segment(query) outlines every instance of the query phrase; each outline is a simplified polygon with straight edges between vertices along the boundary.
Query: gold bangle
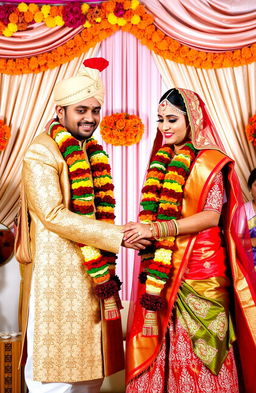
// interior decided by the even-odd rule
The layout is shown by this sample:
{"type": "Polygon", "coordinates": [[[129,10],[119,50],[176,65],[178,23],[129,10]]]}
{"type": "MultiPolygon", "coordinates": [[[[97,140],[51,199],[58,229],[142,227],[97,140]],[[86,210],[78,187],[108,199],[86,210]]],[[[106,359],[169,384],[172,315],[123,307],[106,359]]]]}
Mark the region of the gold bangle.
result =
{"type": "Polygon", "coordinates": [[[179,229],[177,221],[174,219],[172,221],[175,227],[176,231],[175,236],[178,236],[179,234],[179,229]]]}

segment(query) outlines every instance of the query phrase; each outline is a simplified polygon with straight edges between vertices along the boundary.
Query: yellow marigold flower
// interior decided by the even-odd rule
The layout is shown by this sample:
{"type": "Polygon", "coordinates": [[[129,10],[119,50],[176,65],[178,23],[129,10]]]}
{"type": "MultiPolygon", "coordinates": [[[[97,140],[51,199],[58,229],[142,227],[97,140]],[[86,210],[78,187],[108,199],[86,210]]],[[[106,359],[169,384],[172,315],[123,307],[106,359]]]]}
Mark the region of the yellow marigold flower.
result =
{"type": "Polygon", "coordinates": [[[50,16],[48,16],[47,18],[46,16],[45,22],[46,26],[50,28],[56,27],[56,23],[55,18],[54,18],[50,16]]]}
{"type": "Polygon", "coordinates": [[[96,259],[100,258],[101,254],[99,250],[96,248],[89,246],[85,246],[81,248],[82,253],[84,257],[85,262],[88,262],[92,260],[92,259],[96,259]]]}
{"type": "Polygon", "coordinates": [[[178,183],[173,183],[165,182],[164,185],[164,187],[168,189],[169,190],[171,189],[177,192],[182,192],[182,188],[181,185],[177,184],[178,183]]]}
{"type": "Polygon", "coordinates": [[[97,187],[99,187],[106,184],[111,183],[111,179],[107,177],[103,178],[94,179],[94,185],[97,187]]]}
{"type": "Polygon", "coordinates": [[[171,262],[172,250],[161,249],[161,248],[157,250],[156,250],[155,254],[154,261],[158,262],[162,262],[164,264],[170,265],[171,262]]]}
{"type": "Polygon", "coordinates": [[[40,23],[42,22],[44,18],[44,14],[43,13],[39,11],[40,12],[36,12],[34,16],[34,19],[36,23],[40,23]]]}
{"type": "Polygon", "coordinates": [[[42,12],[45,18],[49,15],[51,7],[48,5],[43,5],[41,8],[41,12],[42,12]]]}
{"type": "Polygon", "coordinates": [[[98,206],[97,211],[100,212],[113,212],[114,210],[112,207],[108,206],[98,206]]]}
{"type": "Polygon", "coordinates": [[[113,25],[116,24],[117,24],[117,20],[118,18],[113,14],[115,13],[111,13],[107,16],[109,17],[107,18],[109,23],[113,25]]]}
{"type": "Polygon", "coordinates": [[[134,15],[131,19],[131,23],[135,25],[139,24],[139,23],[141,20],[140,16],[138,15],[134,15]]]}
{"type": "Polygon", "coordinates": [[[21,12],[26,12],[28,9],[28,5],[26,3],[22,2],[23,3],[19,3],[17,8],[19,8],[17,9],[21,12]]]}
{"type": "Polygon", "coordinates": [[[7,28],[6,27],[3,31],[3,35],[7,37],[11,37],[13,33],[7,28]]]}
{"type": "Polygon", "coordinates": [[[94,163],[108,163],[108,158],[105,154],[101,153],[98,154],[91,157],[91,162],[94,163]]]}
{"type": "Polygon", "coordinates": [[[86,21],[83,26],[83,27],[88,28],[92,27],[91,26],[90,22],[88,21],[86,21]]]}
{"type": "Polygon", "coordinates": [[[159,184],[159,180],[157,179],[147,179],[145,183],[147,185],[158,185],[159,184]]]}
{"type": "Polygon", "coordinates": [[[85,162],[79,162],[72,165],[71,164],[70,171],[72,172],[79,168],[86,169],[88,168],[88,164],[84,161],[85,162]]]}
{"type": "Polygon", "coordinates": [[[90,7],[87,3],[83,3],[81,6],[82,13],[85,14],[87,13],[90,7]]]}
{"type": "Polygon", "coordinates": [[[91,181],[89,178],[87,181],[85,180],[79,182],[73,183],[72,184],[71,188],[74,189],[76,189],[82,186],[85,187],[89,186],[88,185],[90,186],[91,185],[91,181]]]}
{"type": "Polygon", "coordinates": [[[99,23],[103,20],[102,19],[101,17],[97,17],[99,18],[95,18],[95,20],[98,24],[99,23]]]}
{"type": "Polygon", "coordinates": [[[131,0],[131,9],[135,10],[139,5],[141,3],[137,0],[131,0]]]}
{"type": "Polygon", "coordinates": [[[11,23],[9,23],[7,27],[12,33],[15,33],[18,29],[17,24],[11,23]]]}
{"type": "Polygon", "coordinates": [[[117,24],[120,26],[123,26],[127,24],[127,21],[123,18],[118,18],[117,24]]]}
{"type": "Polygon", "coordinates": [[[61,16],[57,16],[55,17],[54,18],[55,22],[57,26],[63,26],[64,25],[64,21],[62,17],[61,16]]]}

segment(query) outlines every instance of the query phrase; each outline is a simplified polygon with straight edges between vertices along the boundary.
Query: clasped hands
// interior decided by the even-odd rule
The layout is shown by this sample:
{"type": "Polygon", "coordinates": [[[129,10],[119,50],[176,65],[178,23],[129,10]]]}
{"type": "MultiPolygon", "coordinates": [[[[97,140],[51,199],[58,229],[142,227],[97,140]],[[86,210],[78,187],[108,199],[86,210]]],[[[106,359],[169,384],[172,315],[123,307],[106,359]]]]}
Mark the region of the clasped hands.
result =
{"type": "Polygon", "coordinates": [[[151,244],[152,240],[152,233],[150,229],[150,225],[149,224],[145,224],[133,222],[129,222],[123,226],[123,231],[124,235],[123,239],[122,244],[124,247],[131,248],[135,250],[142,250],[144,249],[151,244]]]}

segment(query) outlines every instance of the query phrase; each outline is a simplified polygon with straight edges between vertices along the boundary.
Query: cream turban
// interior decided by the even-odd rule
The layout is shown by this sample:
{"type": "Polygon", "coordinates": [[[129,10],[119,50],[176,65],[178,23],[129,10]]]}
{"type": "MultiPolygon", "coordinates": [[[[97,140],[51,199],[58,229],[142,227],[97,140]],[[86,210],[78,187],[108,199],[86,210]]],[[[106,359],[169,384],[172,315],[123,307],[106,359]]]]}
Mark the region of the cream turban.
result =
{"type": "Polygon", "coordinates": [[[85,60],[78,72],[78,75],[64,80],[56,84],[54,88],[54,101],[56,105],[65,106],[71,105],[92,97],[96,98],[99,102],[101,106],[104,101],[104,96],[105,92],[104,87],[102,81],[100,77],[100,72],[108,65],[108,61],[102,58],[93,58],[91,59],[85,60]]]}

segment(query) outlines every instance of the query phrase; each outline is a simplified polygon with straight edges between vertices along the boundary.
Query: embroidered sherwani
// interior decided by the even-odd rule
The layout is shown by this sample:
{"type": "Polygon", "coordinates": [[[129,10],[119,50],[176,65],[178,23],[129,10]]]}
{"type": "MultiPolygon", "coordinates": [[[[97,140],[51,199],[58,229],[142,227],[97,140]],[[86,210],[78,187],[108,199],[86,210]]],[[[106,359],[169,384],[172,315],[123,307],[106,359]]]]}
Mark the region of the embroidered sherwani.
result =
{"type": "MultiPolygon", "coordinates": [[[[31,220],[30,225],[31,249],[33,262],[25,266],[24,276],[22,314],[22,328],[24,337],[27,324],[29,294],[31,283],[31,279],[33,275],[35,300],[34,305],[35,313],[33,359],[33,379],[44,382],[72,382],[83,381],[101,378],[104,374],[103,365],[101,316],[98,298],[94,295],[92,281],[83,265],[82,253],[76,243],[81,243],[114,253],[118,252],[122,238],[121,227],[97,221],[74,213],[69,210],[70,198],[70,185],[68,175],[68,168],[56,143],[44,132],[36,138],[25,155],[22,180],[27,198],[29,214],[31,220]]],[[[116,353],[117,359],[120,354],[116,353]]]]}

